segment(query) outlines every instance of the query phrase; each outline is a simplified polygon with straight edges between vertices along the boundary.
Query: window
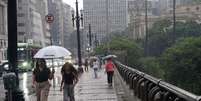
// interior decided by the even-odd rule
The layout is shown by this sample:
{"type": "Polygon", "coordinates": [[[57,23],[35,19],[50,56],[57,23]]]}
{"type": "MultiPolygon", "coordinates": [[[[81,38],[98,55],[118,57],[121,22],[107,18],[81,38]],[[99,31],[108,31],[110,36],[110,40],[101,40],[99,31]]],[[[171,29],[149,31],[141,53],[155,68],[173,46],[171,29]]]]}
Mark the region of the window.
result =
{"type": "Polygon", "coordinates": [[[2,40],[0,40],[0,41],[0,45],[2,48],[3,44],[2,40]]]}
{"type": "Polygon", "coordinates": [[[18,3],[21,3],[22,1],[23,0],[18,0],[18,3]]]}
{"type": "Polygon", "coordinates": [[[199,11],[199,7],[196,7],[196,11],[199,11]]]}
{"type": "Polygon", "coordinates": [[[18,32],[19,35],[24,35],[26,33],[24,32],[18,32]]]}
{"type": "Polygon", "coordinates": [[[22,7],[19,6],[18,9],[21,10],[22,10],[22,7]]]}
{"type": "Polygon", "coordinates": [[[25,24],[23,23],[18,23],[18,26],[25,26],[25,24]]]}
{"type": "Polygon", "coordinates": [[[18,17],[24,17],[26,15],[24,13],[20,13],[19,12],[18,17]]]}
{"type": "Polygon", "coordinates": [[[186,8],[187,11],[190,11],[190,8],[186,8]]]}

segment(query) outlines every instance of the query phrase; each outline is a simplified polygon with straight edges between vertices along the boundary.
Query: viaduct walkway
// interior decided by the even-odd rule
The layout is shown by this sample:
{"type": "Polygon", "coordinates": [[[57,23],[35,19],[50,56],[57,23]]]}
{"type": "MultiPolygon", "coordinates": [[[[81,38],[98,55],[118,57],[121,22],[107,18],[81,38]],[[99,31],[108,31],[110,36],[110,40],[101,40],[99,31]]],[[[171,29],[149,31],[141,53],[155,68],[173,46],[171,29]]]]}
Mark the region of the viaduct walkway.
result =
{"type": "MultiPolygon", "coordinates": [[[[94,78],[93,70],[90,68],[88,72],[85,72],[80,76],[78,84],[75,87],[75,101],[118,101],[117,98],[117,96],[114,88],[113,87],[109,87],[107,83],[107,79],[106,76],[107,76],[102,69],[98,71],[98,78],[94,78]]],[[[55,74],[55,78],[56,84],[54,88],[52,85],[48,99],[48,101],[63,101],[63,95],[61,91],[59,91],[60,85],[60,81],[61,79],[59,71],[61,70],[57,70],[55,74]]],[[[31,95],[27,101],[36,101],[36,97],[35,95],[31,95]]]]}
{"type": "MultiPolygon", "coordinates": [[[[139,71],[130,67],[124,65],[117,61],[115,61],[116,66],[115,70],[114,77],[113,87],[109,87],[107,83],[107,79],[103,69],[98,71],[98,78],[94,78],[93,70],[91,69],[90,68],[88,72],[84,72],[81,76],[78,83],[75,88],[75,100],[78,101],[201,101],[201,96],[196,95],[177,87],[161,80],[139,71]]],[[[56,84],[55,87],[51,87],[50,93],[49,96],[49,101],[62,101],[63,96],[62,92],[59,91],[59,87],[61,79],[60,74],[60,70],[56,70],[55,77],[56,84]]],[[[36,99],[35,95],[31,95],[27,101],[36,101],[36,99]]]]}

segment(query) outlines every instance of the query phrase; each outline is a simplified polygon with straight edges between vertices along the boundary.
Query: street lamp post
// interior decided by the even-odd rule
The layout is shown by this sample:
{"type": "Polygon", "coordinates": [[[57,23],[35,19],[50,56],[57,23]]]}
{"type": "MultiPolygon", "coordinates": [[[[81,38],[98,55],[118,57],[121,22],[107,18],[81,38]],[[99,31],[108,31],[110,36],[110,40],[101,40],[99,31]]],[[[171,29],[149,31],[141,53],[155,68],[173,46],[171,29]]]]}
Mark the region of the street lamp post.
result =
{"type": "Polygon", "coordinates": [[[147,17],[148,9],[148,2],[149,1],[145,0],[145,52],[144,50],[146,57],[148,54],[148,15],[147,17]]]}
{"type": "Polygon", "coordinates": [[[91,24],[89,24],[89,42],[90,48],[92,45],[92,39],[91,28],[91,24]]]}
{"type": "Polygon", "coordinates": [[[172,42],[174,42],[175,38],[175,34],[176,20],[176,16],[175,12],[176,4],[176,0],[173,0],[173,31],[172,38],[172,42]]]}
{"type": "MultiPolygon", "coordinates": [[[[23,91],[21,90],[20,89],[19,84],[19,80],[17,64],[17,0],[8,0],[7,12],[8,16],[7,14],[8,20],[8,59],[11,71],[12,72],[14,72],[16,77],[16,82],[12,82],[13,87],[9,86],[9,88],[8,93],[10,89],[11,91],[11,95],[13,96],[9,96],[12,98],[8,98],[8,97],[10,94],[6,96],[7,98],[5,99],[9,100],[9,99],[13,101],[23,101],[25,100],[23,95],[23,91]],[[14,86],[16,83],[16,87],[14,86]]],[[[7,81],[5,80],[4,82],[4,86],[12,85],[7,81]],[[9,83],[8,84],[8,85],[5,84],[9,83]]],[[[9,77],[5,77],[5,79],[9,79],[9,77]]]]}
{"type": "Polygon", "coordinates": [[[81,52],[80,37],[80,20],[83,20],[83,16],[81,13],[81,17],[79,16],[78,5],[78,1],[76,0],[76,15],[74,18],[74,12],[72,15],[73,25],[74,27],[74,20],[76,20],[77,35],[77,39],[78,49],[78,71],[82,73],[83,71],[82,65],[81,52]]]}

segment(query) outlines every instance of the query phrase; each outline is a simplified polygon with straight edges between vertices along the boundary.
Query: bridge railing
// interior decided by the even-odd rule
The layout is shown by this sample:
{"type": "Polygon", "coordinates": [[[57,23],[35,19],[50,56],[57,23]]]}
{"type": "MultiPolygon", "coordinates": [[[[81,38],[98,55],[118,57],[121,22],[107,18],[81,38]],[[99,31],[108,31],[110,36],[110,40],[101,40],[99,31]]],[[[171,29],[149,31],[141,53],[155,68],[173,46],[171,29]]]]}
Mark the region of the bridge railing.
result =
{"type": "Polygon", "coordinates": [[[144,73],[130,67],[124,65],[117,61],[115,61],[116,66],[118,71],[121,76],[129,86],[132,90],[134,94],[134,96],[138,97],[141,101],[201,101],[201,97],[184,90],[168,83],[144,73]]]}

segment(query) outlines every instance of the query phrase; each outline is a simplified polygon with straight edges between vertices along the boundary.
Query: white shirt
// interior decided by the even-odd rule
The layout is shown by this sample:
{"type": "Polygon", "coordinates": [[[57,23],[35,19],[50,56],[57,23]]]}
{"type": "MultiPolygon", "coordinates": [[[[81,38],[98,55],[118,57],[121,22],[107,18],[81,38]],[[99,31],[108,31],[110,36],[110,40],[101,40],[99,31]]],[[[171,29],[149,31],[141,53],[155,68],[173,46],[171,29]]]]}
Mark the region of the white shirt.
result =
{"type": "Polygon", "coordinates": [[[95,62],[93,62],[93,68],[98,68],[99,66],[99,62],[97,61],[95,62]]]}

